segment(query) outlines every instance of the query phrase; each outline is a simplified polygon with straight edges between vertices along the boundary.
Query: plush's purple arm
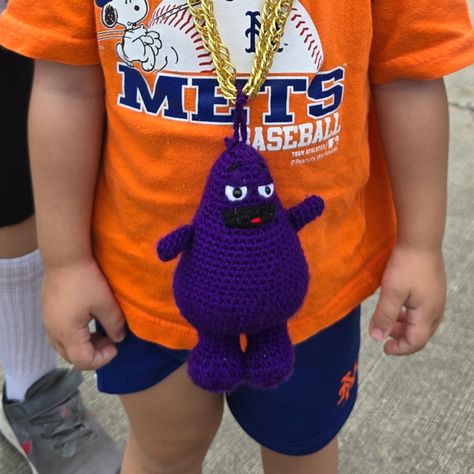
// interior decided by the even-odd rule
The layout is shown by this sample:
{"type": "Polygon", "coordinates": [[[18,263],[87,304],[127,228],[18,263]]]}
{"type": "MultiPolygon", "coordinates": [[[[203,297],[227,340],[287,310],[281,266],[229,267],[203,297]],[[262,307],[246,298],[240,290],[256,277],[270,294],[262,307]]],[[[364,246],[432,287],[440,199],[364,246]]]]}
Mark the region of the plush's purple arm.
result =
{"type": "Polygon", "coordinates": [[[325,205],[323,200],[320,196],[316,196],[312,195],[299,204],[289,209],[288,208],[288,213],[290,221],[292,225],[296,232],[300,231],[304,226],[322,214],[325,205]]]}
{"type": "Polygon", "coordinates": [[[191,225],[187,225],[180,227],[164,237],[159,241],[156,248],[158,256],[164,262],[174,259],[183,251],[190,248],[192,244],[194,235],[194,227],[191,225]]]}

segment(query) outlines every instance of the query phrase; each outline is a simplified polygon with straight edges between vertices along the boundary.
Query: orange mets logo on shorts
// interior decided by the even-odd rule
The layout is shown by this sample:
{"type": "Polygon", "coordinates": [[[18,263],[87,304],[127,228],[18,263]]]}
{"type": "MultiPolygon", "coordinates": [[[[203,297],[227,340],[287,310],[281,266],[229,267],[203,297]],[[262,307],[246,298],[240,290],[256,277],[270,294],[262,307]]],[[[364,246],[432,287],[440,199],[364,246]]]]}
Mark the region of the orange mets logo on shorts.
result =
{"type": "Polygon", "coordinates": [[[340,405],[344,403],[348,400],[350,396],[350,392],[356,380],[358,368],[358,361],[356,360],[352,371],[348,371],[341,379],[341,386],[339,390],[339,399],[336,405],[340,405]]]}

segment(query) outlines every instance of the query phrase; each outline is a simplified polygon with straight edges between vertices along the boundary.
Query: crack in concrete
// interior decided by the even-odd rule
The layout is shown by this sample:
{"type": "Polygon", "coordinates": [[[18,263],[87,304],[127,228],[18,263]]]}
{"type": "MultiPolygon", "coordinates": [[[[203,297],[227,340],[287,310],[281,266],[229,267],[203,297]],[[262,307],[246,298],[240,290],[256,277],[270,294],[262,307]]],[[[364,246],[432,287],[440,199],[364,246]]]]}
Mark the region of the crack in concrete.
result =
{"type": "Polygon", "coordinates": [[[450,102],[452,101],[448,102],[449,106],[451,106],[458,109],[463,110],[470,111],[468,112],[474,113],[474,105],[464,105],[457,102],[450,102]]]}

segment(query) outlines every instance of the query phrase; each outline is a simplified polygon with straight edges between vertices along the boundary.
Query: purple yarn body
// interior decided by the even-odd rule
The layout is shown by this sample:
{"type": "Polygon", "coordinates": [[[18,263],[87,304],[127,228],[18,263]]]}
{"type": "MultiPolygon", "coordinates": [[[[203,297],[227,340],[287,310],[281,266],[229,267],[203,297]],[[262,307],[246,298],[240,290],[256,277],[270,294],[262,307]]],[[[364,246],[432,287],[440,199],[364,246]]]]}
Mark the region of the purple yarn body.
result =
{"type": "MultiPolygon", "coordinates": [[[[308,267],[297,235],[290,222],[287,211],[283,208],[276,194],[267,199],[259,195],[257,188],[273,183],[268,168],[252,148],[240,145],[233,156],[228,152],[224,153],[212,169],[200,207],[193,221],[194,237],[192,248],[184,251],[177,267],[174,280],[174,292],[177,305],[182,313],[196,329],[221,334],[234,335],[255,333],[274,325],[285,322],[294,314],[304,301],[308,286],[308,267]],[[227,228],[222,216],[224,212],[270,204],[275,207],[274,219],[266,223],[256,224],[254,228],[227,228]],[[241,187],[245,185],[248,189],[247,196],[239,203],[230,203],[224,192],[225,186],[241,187]],[[231,172],[226,171],[238,158],[241,167],[231,172]]],[[[251,215],[258,219],[258,210],[251,215]]]]}
{"type": "Polygon", "coordinates": [[[191,353],[188,362],[189,372],[195,383],[208,390],[219,392],[231,391],[244,381],[261,388],[269,388],[280,384],[291,375],[294,359],[294,352],[287,332],[287,321],[301,306],[307,292],[309,280],[308,267],[296,232],[323,212],[324,204],[320,197],[312,196],[290,210],[284,209],[274,189],[272,177],[264,160],[255,149],[241,142],[228,143],[228,148],[215,163],[210,173],[200,205],[191,225],[181,227],[158,242],[158,254],[162,260],[170,260],[182,252],[174,277],[173,287],[176,303],[182,314],[198,330],[199,342],[191,353]],[[240,348],[240,334],[247,334],[248,345],[244,355],[240,348]]]}

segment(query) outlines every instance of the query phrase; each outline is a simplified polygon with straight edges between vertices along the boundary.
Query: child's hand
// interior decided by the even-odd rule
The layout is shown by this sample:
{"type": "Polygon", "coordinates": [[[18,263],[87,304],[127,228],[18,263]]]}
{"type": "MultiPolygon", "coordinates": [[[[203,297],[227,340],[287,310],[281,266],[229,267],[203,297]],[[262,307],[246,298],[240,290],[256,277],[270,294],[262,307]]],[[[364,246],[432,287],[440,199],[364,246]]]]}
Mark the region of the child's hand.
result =
{"type": "Polygon", "coordinates": [[[369,327],[370,334],[375,340],[382,341],[390,337],[384,346],[385,353],[391,355],[405,355],[414,353],[422,349],[436,330],[442,320],[446,294],[446,281],[443,258],[441,251],[431,251],[406,248],[396,246],[387,265],[382,281],[380,297],[369,327]]]}
{"type": "Polygon", "coordinates": [[[88,259],[71,265],[59,267],[46,267],[44,276],[42,293],[43,301],[44,322],[52,345],[60,354],[63,358],[82,370],[94,370],[106,364],[116,356],[117,351],[114,342],[120,342],[125,337],[124,318],[100,269],[93,259],[88,259]],[[89,331],[89,322],[94,318],[98,320],[106,332],[108,336],[100,336],[89,331]]]}

